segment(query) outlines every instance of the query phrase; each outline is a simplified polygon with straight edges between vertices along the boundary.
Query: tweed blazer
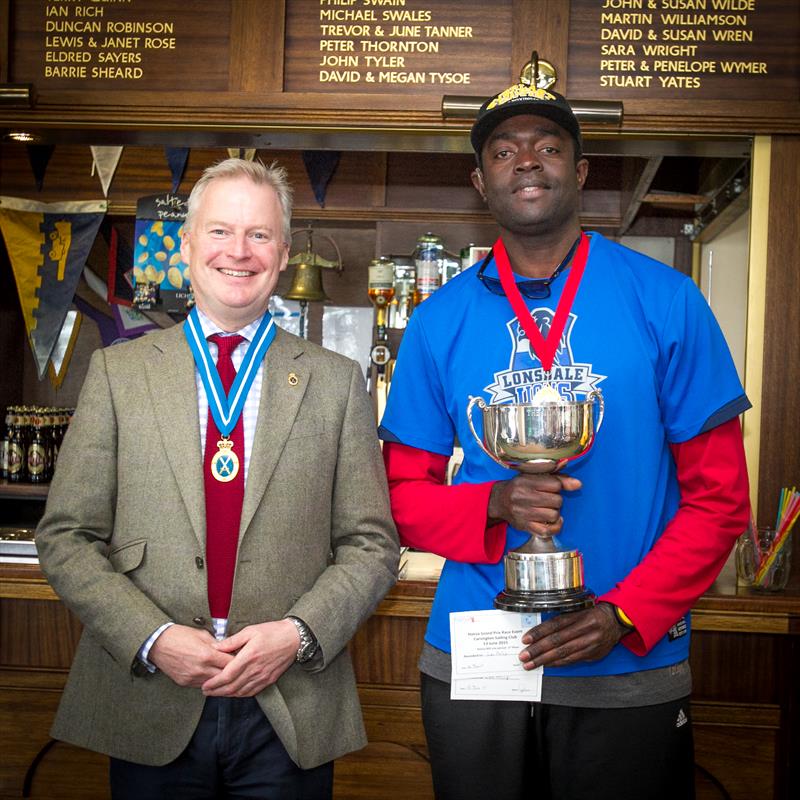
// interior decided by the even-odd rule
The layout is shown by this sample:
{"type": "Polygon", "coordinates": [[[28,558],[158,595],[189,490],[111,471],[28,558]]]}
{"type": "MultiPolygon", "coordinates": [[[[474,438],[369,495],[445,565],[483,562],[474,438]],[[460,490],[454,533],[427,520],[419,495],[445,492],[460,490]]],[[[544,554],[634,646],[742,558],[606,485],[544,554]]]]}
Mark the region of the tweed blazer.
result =
{"type": "MultiPolygon", "coordinates": [[[[179,687],[161,672],[148,673],[136,658],[142,643],[166,621],[212,630],[205,567],[205,508],[195,369],[181,326],[95,352],[64,444],[36,539],[43,571],[57,593],[85,626],[52,731],[53,737],[139,764],[165,765],[182,752],[196,728],[205,699],[198,688],[179,687]]],[[[259,413],[245,491],[229,620],[231,635],[248,625],[295,615],[306,621],[319,640],[322,654],[307,665],[295,664],[256,698],[293,760],[308,769],[365,745],[366,741],[347,643],[397,578],[398,549],[372,411],[357,364],[280,330],[265,357],[259,413]]]]}

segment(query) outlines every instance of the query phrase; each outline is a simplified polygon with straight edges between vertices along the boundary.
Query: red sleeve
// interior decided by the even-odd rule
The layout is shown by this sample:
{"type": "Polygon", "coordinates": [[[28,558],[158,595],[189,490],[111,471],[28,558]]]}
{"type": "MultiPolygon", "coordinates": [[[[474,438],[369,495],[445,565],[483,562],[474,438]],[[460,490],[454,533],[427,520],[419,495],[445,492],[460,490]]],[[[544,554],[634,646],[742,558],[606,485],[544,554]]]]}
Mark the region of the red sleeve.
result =
{"type": "Polygon", "coordinates": [[[502,556],[505,548],[506,522],[487,527],[487,511],[490,492],[494,482],[475,484],[446,485],[445,480],[448,457],[394,442],[383,442],[383,456],[387,473],[392,511],[402,544],[437,554],[452,560],[471,563],[497,563],[502,556]]]}
{"type": "Polygon", "coordinates": [[[678,510],[652,549],[637,567],[613,589],[598,599],[612,603],[622,609],[635,625],[636,631],[621,640],[636,655],[645,655],[713,583],[723,566],[737,537],[745,530],[750,518],[749,487],[740,423],[737,417],[686,442],[671,446],[676,465],[681,498],[678,510]]]}

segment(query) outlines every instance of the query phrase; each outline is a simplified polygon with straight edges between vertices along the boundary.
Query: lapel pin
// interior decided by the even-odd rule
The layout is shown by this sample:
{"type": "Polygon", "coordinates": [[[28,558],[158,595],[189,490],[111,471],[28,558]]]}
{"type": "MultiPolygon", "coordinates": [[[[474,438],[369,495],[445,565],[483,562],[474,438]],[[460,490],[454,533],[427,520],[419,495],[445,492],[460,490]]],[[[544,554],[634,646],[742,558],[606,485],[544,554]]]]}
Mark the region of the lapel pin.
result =
{"type": "Polygon", "coordinates": [[[290,372],[288,376],[288,381],[289,385],[293,387],[297,385],[299,381],[298,377],[295,372],[290,372]]]}

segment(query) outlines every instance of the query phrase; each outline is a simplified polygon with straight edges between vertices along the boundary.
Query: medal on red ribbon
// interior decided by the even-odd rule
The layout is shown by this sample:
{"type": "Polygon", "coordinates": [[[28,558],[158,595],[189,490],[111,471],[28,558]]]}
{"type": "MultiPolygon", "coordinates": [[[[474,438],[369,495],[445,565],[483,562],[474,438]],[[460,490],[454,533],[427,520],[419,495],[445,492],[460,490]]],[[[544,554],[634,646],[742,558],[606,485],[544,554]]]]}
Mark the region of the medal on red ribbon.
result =
{"type": "Polygon", "coordinates": [[[554,359],[560,341],[588,258],[589,246],[589,238],[585,233],[581,233],[580,241],[563,291],[558,303],[551,328],[546,338],[542,336],[517,287],[507,253],[501,238],[498,238],[493,247],[494,256],[500,281],[506,296],[514,312],[545,372],[545,379],[549,382],[554,359]]]}

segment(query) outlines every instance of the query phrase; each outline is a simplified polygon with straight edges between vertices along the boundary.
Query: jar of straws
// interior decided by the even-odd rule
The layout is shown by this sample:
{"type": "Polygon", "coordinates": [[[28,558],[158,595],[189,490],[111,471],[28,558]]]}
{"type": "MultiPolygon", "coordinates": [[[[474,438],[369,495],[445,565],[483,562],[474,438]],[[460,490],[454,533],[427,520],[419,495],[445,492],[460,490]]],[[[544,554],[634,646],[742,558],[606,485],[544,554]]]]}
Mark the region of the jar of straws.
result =
{"type": "Polygon", "coordinates": [[[774,527],[756,527],[753,521],[746,532],[738,539],[736,553],[737,574],[746,583],[754,589],[766,591],[779,591],[786,588],[791,568],[791,530],[800,513],[800,493],[793,488],[783,488],[779,501],[777,518],[774,527]]]}

